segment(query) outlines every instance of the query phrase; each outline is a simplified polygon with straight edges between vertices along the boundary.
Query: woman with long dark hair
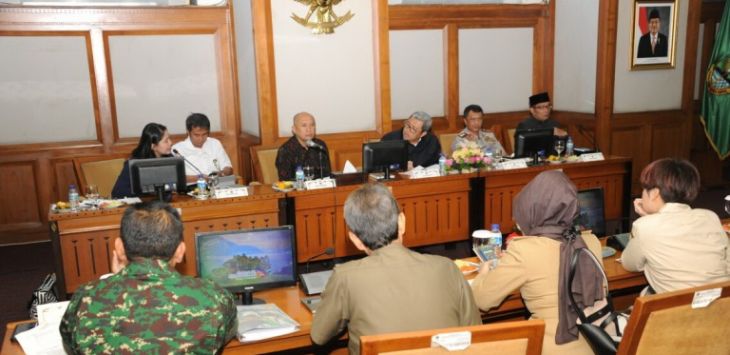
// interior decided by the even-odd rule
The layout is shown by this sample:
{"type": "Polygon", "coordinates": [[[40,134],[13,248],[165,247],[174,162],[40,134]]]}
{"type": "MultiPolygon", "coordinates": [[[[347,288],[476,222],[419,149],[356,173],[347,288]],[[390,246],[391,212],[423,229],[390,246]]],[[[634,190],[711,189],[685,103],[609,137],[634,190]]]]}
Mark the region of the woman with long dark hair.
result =
{"type": "MultiPolygon", "coordinates": [[[[145,159],[171,156],[172,142],[166,127],[164,125],[156,123],[148,123],[143,129],[138,145],[131,153],[130,159],[145,159]]],[[[118,177],[112,191],[112,198],[122,198],[134,195],[131,189],[128,161],[125,161],[123,168],[118,177]]]]}

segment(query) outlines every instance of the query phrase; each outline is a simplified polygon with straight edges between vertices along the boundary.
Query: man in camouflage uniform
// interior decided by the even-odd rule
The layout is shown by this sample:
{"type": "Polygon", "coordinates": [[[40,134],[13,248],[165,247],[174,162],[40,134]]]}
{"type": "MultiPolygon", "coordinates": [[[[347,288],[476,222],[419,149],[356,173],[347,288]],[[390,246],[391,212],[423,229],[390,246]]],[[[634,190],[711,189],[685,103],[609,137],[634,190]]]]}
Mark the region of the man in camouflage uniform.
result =
{"type": "Polygon", "coordinates": [[[174,269],[174,265],[182,260],[186,247],[182,239],[182,223],[177,212],[168,205],[160,202],[152,202],[131,206],[125,211],[121,224],[121,238],[115,240],[112,270],[115,274],[105,279],[94,281],[78,288],[71,301],[61,323],[60,330],[66,350],[70,353],[100,354],[105,353],[217,353],[236,334],[237,326],[236,310],[232,295],[210,281],[181,275],[174,269]]]}
{"type": "Polygon", "coordinates": [[[501,144],[492,131],[482,129],[483,119],[483,111],[481,107],[477,105],[469,105],[464,109],[463,118],[465,127],[455,138],[451,146],[452,152],[457,150],[462,147],[466,146],[470,142],[475,142],[483,152],[490,151],[495,155],[504,155],[505,153],[501,144]]]}

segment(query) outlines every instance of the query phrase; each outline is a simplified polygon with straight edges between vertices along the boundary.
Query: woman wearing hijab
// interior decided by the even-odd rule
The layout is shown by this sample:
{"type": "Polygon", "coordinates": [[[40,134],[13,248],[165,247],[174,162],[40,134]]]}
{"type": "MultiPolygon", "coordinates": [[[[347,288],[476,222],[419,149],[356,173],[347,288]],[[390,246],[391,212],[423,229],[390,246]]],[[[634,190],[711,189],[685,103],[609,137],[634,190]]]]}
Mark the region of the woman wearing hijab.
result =
{"type": "MultiPolygon", "coordinates": [[[[544,171],[533,179],[514,199],[513,214],[515,221],[525,237],[519,237],[512,240],[496,268],[482,267],[472,286],[476,302],[479,308],[485,311],[497,306],[514,290],[519,290],[532,319],[543,319],[546,325],[542,354],[593,354],[589,344],[579,335],[576,323],[577,315],[570,307],[565,285],[568,276],[573,250],[586,246],[600,260],[601,246],[595,235],[578,235],[573,227],[573,222],[578,214],[577,190],[574,184],[559,170],[544,171]]],[[[595,269],[593,262],[582,258],[573,285],[573,292],[579,302],[591,306],[605,296],[600,271],[595,269]]]]}

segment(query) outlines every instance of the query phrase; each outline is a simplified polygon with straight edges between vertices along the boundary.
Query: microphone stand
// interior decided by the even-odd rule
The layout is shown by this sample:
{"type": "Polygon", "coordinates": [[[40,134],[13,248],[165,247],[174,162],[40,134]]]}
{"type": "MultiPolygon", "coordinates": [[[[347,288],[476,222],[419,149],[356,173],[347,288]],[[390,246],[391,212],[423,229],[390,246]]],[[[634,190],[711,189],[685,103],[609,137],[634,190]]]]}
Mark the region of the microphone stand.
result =
{"type": "Polygon", "coordinates": [[[318,151],[319,168],[320,172],[319,176],[320,178],[324,178],[323,173],[323,168],[322,155],[322,151],[320,148],[318,151]]]}

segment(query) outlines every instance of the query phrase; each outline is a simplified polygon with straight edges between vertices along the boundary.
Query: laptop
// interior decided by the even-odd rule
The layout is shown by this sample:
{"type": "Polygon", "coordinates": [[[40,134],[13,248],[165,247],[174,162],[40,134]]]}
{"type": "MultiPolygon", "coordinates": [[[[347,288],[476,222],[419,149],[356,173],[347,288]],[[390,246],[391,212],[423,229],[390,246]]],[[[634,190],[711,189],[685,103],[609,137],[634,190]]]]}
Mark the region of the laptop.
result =
{"type": "Polygon", "coordinates": [[[599,187],[579,191],[578,193],[579,215],[575,222],[580,231],[592,231],[592,233],[598,237],[605,237],[606,235],[605,215],[604,204],[604,193],[603,188],[599,187]]]}

